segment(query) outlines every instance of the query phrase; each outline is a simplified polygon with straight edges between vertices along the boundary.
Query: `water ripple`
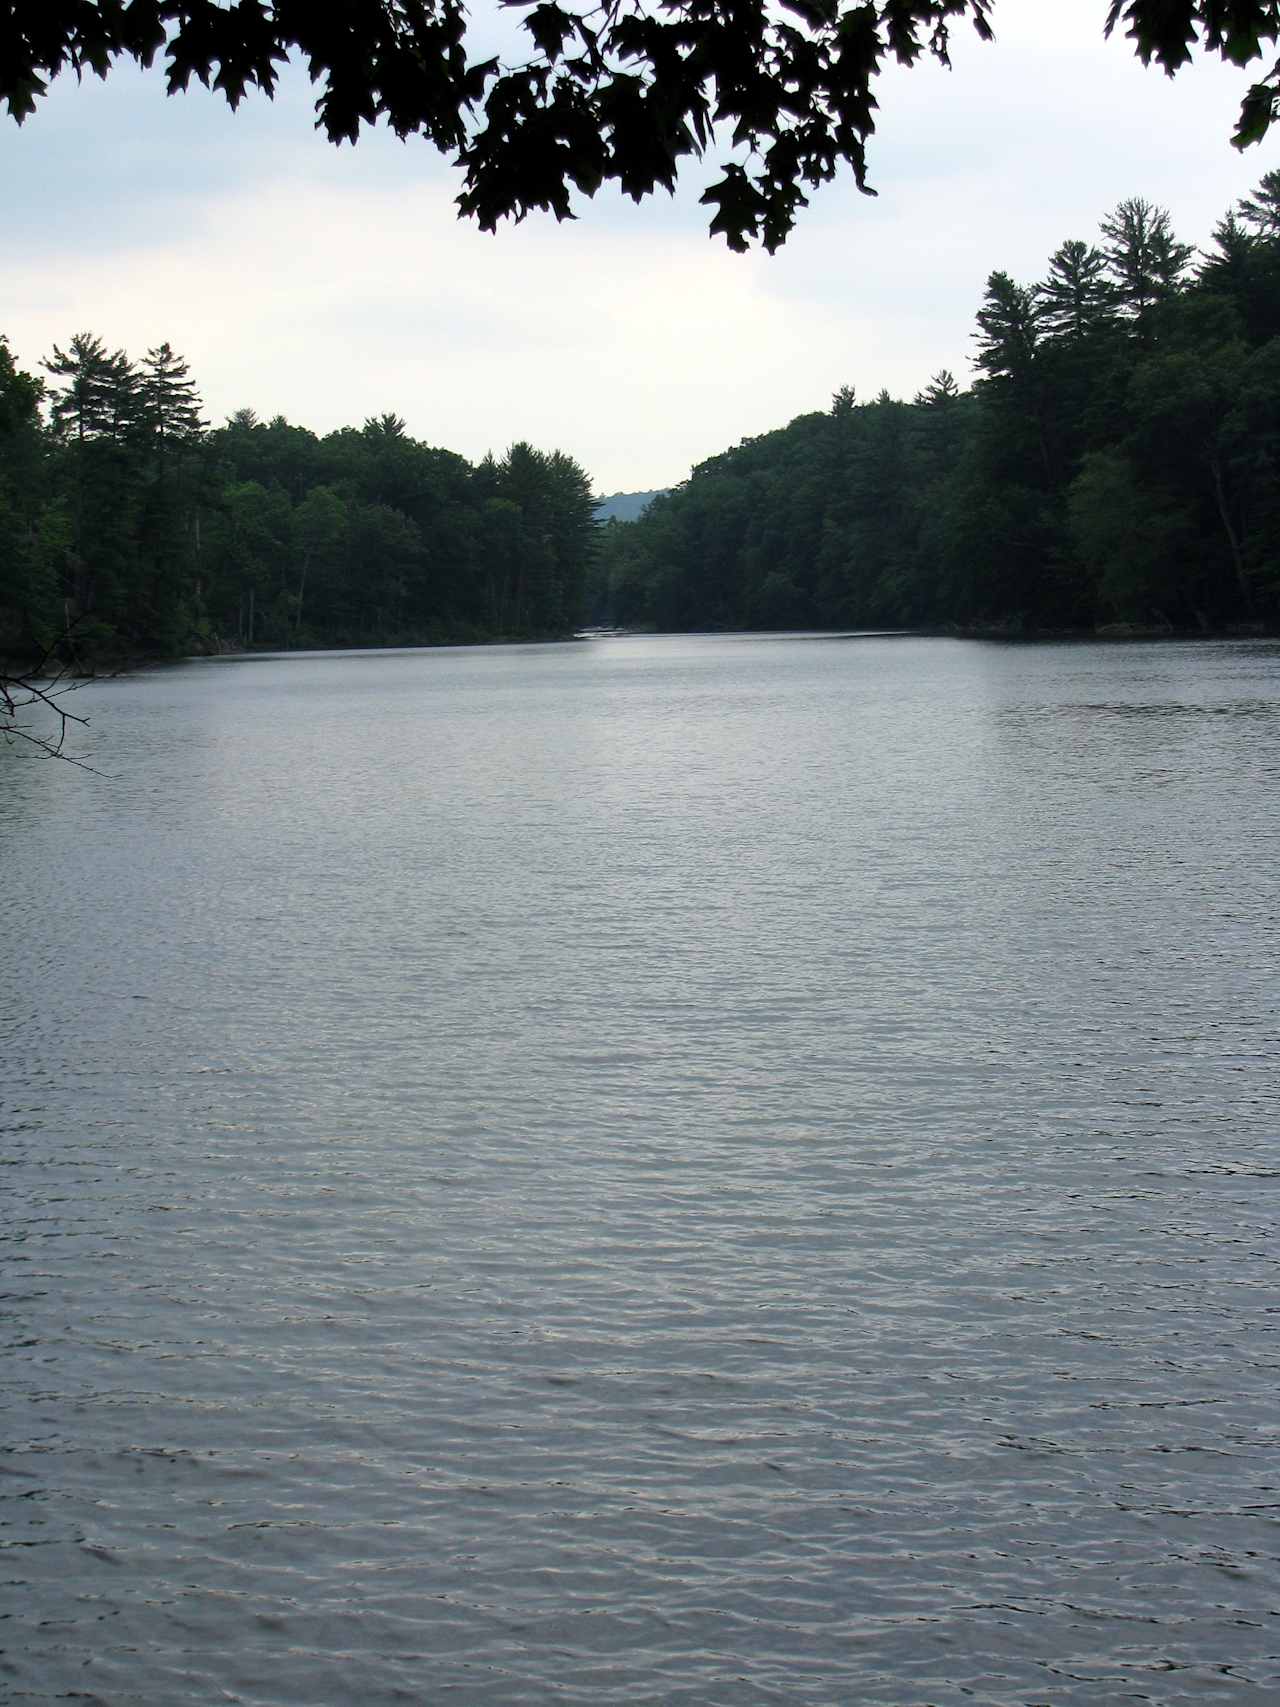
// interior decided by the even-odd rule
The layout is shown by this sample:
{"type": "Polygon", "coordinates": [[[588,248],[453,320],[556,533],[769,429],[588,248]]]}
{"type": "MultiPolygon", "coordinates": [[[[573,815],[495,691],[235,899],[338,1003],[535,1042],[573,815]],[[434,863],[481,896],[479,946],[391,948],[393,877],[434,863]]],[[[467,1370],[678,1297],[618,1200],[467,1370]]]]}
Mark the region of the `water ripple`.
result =
{"type": "Polygon", "coordinates": [[[1280,1698],[1277,1289],[1279,657],[1266,645],[1000,648],[941,642],[738,642],[727,638],[387,657],[213,662],[102,685],[94,725],[111,782],[6,761],[4,1090],[0,1097],[0,1697],[19,1703],[515,1703],[1049,1707],[1261,1707],[1280,1698]],[[330,717],[355,669],[359,716],[330,717]]]}

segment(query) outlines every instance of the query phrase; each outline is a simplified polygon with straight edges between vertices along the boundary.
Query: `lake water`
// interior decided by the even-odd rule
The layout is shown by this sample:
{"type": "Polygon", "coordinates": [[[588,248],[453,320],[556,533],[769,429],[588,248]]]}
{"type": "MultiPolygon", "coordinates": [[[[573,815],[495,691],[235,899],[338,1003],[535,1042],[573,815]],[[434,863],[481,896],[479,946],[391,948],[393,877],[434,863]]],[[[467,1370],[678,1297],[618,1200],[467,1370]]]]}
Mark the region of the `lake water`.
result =
{"type": "Polygon", "coordinates": [[[499,1703],[1111,1707],[1117,1703],[1274,1705],[1280,1691],[1280,651],[1269,643],[1005,646],[904,638],[689,638],[198,662],[87,689],[80,751],[105,777],[0,750],[4,994],[0,1001],[0,1698],[17,1703],[499,1703]]]}

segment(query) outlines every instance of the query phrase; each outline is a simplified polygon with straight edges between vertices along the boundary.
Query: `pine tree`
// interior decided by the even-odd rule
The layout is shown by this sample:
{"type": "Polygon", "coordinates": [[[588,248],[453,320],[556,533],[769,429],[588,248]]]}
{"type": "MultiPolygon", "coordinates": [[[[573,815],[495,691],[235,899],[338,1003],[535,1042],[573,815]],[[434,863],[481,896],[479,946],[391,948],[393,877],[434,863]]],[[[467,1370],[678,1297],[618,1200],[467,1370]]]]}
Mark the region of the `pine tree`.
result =
{"type": "Polygon", "coordinates": [[[1250,259],[1256,245],[1256,240],[1232,211],[1215,226],[1212,236],[1213,248],[1202,252],[1202,260],[1196,274],[1197,281],[1211,290],[1232,294],[1244,288],[1247,280],[1250,259]]]}
{"type": "Polygon", "coordinates": [[[362,430],[365,436],[376,441],[382,439],[396,440],[405,439],[407,432],[407,424],[403,418],[392,412],[385,412],[379,416],[366,418],[362,430]]]}
{"type": "Polygon", "coordinates": [[[1264,175],[1252,196],[1241,198],[1236,207],[1237,217],[1251,232],[1266,240],[1280,239],[1280,170],[1272,170],[1264,175]]]}
{"type": "Polygon", "coordinates": [[[201,401],[189,373],[189,366],[165,342],[147,352],[138,383],[138,417],[143,430],[151,441],[161,462],[174,444],[196,439],[207,424],[201,417],[201,401]]]}
{"type": "Polygon", "coordinates": [[[934,375],[927,386],[915,395],[913,402],[917,407],[932,408],[944,408],[958,400],[960,393],[958,385],[952,373],[944,367],[934,375]]]}
{"type": "Polygon", "coordinates": [[[1122,312],[1133,324],[1142,338],[1149,335],[1152,310],[1178,292],[1194,253],[1192,246],[1180,242],[1174,237],[1169,213],[1141,198],[1124,199],[1100,224],[1106,259],[1122,312]]]}
{"type": "Polygon", "coordinates": [[[87,332],[74,335],[66,352],[54,345],[51,358],[42,364],[47,372],[64,384],[53,390],[51,410],[55,430],[80,442],[99,436],[119,438],[134,419],[138,382],[131,364],[122,349],[109,355],[101,339],[87,332]]]}
{"type": "Polygon", "coordinates": [[[1048,278],[1035,288],[1040,311],[1040,322],[1047,338],[1064,341],[1077,341],[1115,322],[1116,290],[1108,276],[1108,260],[1102,251],[1079,240],[1070,240],[1062,245],[1052,256],[1048,278]]]}
{"type": "MultiPolygon", "coordinates": [[[[40,533],[46,497],[47,441],[41,427],[39,408],[43,390],[42,381],[16,367],[5,337],[0,333],[0,658],[45,649],[58,629],[57,579],[40,533]]],[[[0,666],[0,735],[12,727],[12,707],[5,699],[3,670],[0,666]]]]}
{"type": "Polygon", "coordinates": [[[979,347],[976,365],[992,380],[1006,380],[1020,385],[1029,375],[1038,344],[1040,312],[1033,291],[1015,283],[1008,274],[998,270],[989,276],[982,306],[977,314],[979,347]]]}

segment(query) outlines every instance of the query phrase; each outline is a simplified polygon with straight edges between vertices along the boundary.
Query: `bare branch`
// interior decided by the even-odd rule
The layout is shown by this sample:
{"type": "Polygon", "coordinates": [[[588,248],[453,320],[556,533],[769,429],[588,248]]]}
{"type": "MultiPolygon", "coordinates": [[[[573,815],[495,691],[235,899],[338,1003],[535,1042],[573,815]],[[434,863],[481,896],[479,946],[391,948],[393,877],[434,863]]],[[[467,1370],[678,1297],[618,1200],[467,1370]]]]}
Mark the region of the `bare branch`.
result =
{"type": "Polygon", "coordinates": [[[103,775],[65,748],[72,723],[86,728],[90,718],[71,711],[64,703],[66,696],[85,686],[90,677],[81,670],[71,625],[57,641],[49,645],[34,663],[20,672],[0,671],[0,737],[10,746],[23,742],[42,757],[56,758],[97,775],[103,775]],[[53,734],[44,734],[24,725],[27,713],[49,711],[56,721],[53,734]]]}

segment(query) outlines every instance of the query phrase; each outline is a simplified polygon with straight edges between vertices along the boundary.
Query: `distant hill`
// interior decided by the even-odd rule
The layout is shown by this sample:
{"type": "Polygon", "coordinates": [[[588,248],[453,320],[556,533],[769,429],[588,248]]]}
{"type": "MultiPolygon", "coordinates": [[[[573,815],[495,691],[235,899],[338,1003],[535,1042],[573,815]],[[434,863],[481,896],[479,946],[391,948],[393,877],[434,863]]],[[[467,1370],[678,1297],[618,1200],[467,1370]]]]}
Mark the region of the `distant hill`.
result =
{"type": "Polygon", "coordinates": [[[664,495],[665,489],[633,493],[622,493],[606,496],[595,505],[595,516],[598,522],[606,522],[612,519],[623,521],[636,520],[656,497],[664,495]]]}

